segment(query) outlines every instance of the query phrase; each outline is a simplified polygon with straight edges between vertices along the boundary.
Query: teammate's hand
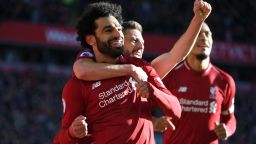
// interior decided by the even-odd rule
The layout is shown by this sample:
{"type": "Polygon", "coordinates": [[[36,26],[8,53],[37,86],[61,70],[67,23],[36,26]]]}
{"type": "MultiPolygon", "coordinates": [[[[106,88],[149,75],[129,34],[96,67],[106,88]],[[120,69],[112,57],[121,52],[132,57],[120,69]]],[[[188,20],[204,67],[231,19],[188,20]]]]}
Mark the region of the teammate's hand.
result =
{"type": "Polygon", "coordinates": [[[225,124],[223,123],[221,123],[215,122],[215,129],[214,130],[218,138],[218,139],[225,140],[228,138],[228,132],[225,124]]]}
{"type": "Polygon", "coordinates": [[[131,75],[138,83],[142,82],[147,81],[148,77],[148,76],[145,71],[141,68],[136,66],[134,66],[132,71],[131,75]]]}
{"type": "Polygon", "coordinates": [[[148,83],[144,81],[145,82],[140,82],[136,84],[136,91],[138,95],[144,98],[149,98],[149,92],[148,83]]]}
{"type": "Polygon", "coordinates": [[[86,120],[86,117],[85,117],[81,115],[79,116],[74,120],[69,128],[69,133],[71,137],[76,138],[81,138],[85,137],[88,133],[88,129],[87,124],[85,120],[86,120]]]}
{"type": "Polygon", "coordinates": [[[211,12],[212,8],[210,4],[202,0],[195,0],[194,5],[193,11],[194,11],[195,16],[197,16],[201,18],[203,20],[204,20],[208,17],[211,12]]]}
{"type": "Polygon", "coordinates": [[[159,118],[153,118],[154,131],[161,132],[163,132],[169,128],[173,130],[175,130],[175,126],[172,122],[170,117],[164,116],[163,116],[159,118]]]}

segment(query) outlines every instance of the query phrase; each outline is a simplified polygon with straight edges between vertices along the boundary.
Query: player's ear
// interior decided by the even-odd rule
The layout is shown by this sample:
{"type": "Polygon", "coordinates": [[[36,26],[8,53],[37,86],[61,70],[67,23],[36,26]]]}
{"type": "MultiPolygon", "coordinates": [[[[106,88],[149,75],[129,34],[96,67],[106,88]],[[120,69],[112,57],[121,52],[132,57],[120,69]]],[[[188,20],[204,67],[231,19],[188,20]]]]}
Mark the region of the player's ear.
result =
{"type": "Polygon", "coordinates": [[[85,39],[88,44],[92,46],[92,45],[96,44],[96,40],[94,35],[88,35],[84,37],[86,38],[85,39]]]}

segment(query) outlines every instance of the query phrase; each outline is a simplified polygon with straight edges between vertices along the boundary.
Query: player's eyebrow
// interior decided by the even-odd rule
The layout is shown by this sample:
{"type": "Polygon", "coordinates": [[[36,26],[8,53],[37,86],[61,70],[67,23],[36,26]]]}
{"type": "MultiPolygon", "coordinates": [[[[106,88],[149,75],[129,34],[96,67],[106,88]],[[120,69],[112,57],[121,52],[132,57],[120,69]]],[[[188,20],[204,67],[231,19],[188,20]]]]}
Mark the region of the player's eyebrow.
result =
{"type": "Polygon", "coordinates": [[[116,24],[112,25],[114,24],[111,24],[104,26],[102,30],[103,31],[107,29],[111,29],[117,27],[119,28],[119,26],[122,30],[122,26],[120,25],[114,25],[116,24]]]}

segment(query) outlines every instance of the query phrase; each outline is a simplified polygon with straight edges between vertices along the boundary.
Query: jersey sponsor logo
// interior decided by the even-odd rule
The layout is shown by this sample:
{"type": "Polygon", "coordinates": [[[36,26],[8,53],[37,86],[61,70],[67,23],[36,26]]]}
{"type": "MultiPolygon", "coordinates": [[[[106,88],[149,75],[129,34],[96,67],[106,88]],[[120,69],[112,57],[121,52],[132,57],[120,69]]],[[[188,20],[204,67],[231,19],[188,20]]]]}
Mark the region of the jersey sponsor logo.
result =
{"type": "Polygon", "coordinates": [[[101,85],[101,81],[98,81],[92,84],[92,90],[93,90],[101,85]]]}
{"type": "Polygon", "coordinates": [[[201,107],[187,106],[181,106],[182,110],[182,111],[187,112],[192,112],[203,113],[207,113],[208,112],[208,108],[207,107],[201,108],[201,107]]]}
{"type": "Polygon", "coordinates": [[[193,100],[181,98],[180,101],[181,106],[182,110],[182,111],[187,112],[205,113],[209,112],[208,111],[208,101],[206,100],[207,101],[197,100],[193,100]]]}
{"type": "Polygon", "coordinates": [[[186,86],[180,86],[178,90],[178,92],[182,93],[186,93],[188,89],[186,86]]]}
{"type": "Polygon", "coordinates": [[[205,101],[199,100],[192,100],[188,99],[180,98],[180,104],[183,105],[187,105],[202,106],[208,106],[208,102],[206,99],[205,101]]]}
{"type": "Polygon", "coordinates": [[[99,102],[99,107],[103,108],[111,104],[113,104],[113,103],[122,99],[129,94],[133,92],[134,92],[134,90],[129,83],[131,81],[124,81],[123,83],[116,85],[113,87],[105,91],[98,94],[98,97],[100,101],[99,102]]]}
{"type": "Polygon", "coordinates": [[[64,98],[62,98],[63,111],[63,113],[65,113],[66,107],[66,103],[64,98]]]}
{"type": "Polygon", "coordinates": [[[216,88],[216,86],[212,86],[211,88],[210,86],[210,94],[209,98],[212,99],[216,99],[217,86],[216,88]]]}
{"type": "Polygon", "coordinates": [[[216,101],[213,101],[209,103],[209,101],[207,100],[195,100],[180,98],[180,101],[179,99],[182,109],[182,111],[187,112],[204,113],[216,113],[217,105],[216,101]]]}

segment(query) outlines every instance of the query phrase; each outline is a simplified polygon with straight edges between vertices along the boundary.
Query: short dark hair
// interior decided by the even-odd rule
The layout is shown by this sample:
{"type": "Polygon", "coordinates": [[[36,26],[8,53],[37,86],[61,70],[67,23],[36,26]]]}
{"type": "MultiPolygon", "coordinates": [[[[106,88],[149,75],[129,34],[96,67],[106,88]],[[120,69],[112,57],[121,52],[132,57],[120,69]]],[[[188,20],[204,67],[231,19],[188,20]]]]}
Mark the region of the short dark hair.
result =
{"type": "Polygon", "coordinates": [[[125,21],[122,26],[123,26],[123,32],[126,33],[124,32],[128,29],[136,29],[140,31],[142,33],[143,32],[143,28],[142,28],[141,24],[138,23],[138,22],[131,20],[129,21],[125,21]]]}
{"type": "Polygon", "coordinates": [[[83,13],[79,18],[78,22],[76,26],[77,32],[78,35],[77,40],[81,42],[82,47],[87,48],[91,48],[91,46],[85,41],[85,37],[86,35],[95,34],[95,30],[97,29],[95,22],[98,18],[103,17],[113,16],[117,19],[120,24],[122,24],[123,21],[122,16],[122,10],[121,6],[116,4],[105,2],[96,2],[88,5],[85,9],[83,13]]]}

